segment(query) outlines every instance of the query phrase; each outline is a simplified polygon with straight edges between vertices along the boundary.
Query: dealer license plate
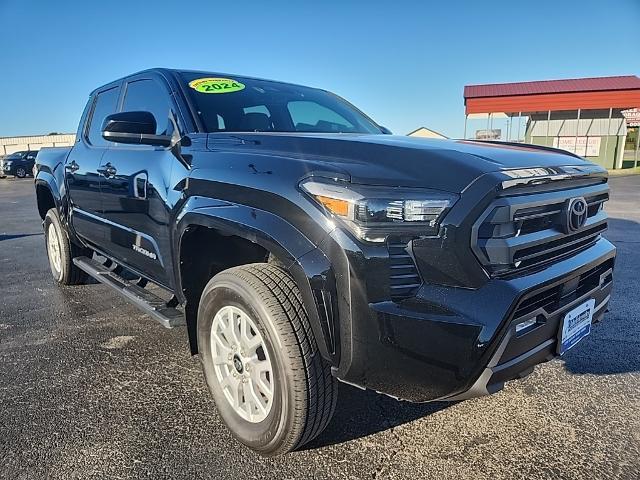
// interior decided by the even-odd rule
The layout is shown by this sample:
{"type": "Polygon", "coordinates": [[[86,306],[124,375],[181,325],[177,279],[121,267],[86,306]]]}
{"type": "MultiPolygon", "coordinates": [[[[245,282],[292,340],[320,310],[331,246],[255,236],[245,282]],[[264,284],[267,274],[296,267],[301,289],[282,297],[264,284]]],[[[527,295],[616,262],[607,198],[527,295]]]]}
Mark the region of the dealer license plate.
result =
{"type": "Polygon", "coordinates": [[[560,341],[559,352],[560,356],[570,349],[590,333],[595,304],[595,299],[590,299],[567,313],[564,318],[560,341]]]}

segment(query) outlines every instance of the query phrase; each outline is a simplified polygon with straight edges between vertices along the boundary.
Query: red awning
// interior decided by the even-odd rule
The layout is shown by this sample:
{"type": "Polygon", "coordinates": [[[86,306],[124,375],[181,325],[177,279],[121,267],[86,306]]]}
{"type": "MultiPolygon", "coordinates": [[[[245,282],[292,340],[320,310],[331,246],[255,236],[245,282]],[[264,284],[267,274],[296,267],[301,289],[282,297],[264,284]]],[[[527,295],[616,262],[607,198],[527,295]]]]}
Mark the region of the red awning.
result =
{"type": "Polygon", "coordinates": [[[475,85],[465,86],[464,95],[467,114],[504,112],[514,114],[519,112],[528,113],[540,111],[550,111],[585,109],[631,108],[640,106],[640,78],[633,76],[609,77],[559,80],[497,84],[475,85]]]}

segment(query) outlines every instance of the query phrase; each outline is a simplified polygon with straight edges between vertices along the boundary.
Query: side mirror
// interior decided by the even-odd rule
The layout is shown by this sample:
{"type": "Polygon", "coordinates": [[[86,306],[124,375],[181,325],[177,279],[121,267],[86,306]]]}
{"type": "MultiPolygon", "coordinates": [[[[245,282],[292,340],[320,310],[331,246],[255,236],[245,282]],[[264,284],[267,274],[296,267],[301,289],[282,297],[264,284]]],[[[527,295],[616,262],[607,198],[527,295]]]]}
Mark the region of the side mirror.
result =
{"type": "Polygon", "coordinates": [[[379,126],[383,134],[392,135],[393,133],[387,128],[383,126],[379,126]]]}
{"type": "Polygon", "coordinates": [[[106,140],[119,143],[148,145],[168,147],[171,146],[172,136],[168,135],[156,135],[157,124],[153,114],[145,111],[132,111],[111,114],[106,117],[103,123],[102,130],[102,137],[106,140]]]}

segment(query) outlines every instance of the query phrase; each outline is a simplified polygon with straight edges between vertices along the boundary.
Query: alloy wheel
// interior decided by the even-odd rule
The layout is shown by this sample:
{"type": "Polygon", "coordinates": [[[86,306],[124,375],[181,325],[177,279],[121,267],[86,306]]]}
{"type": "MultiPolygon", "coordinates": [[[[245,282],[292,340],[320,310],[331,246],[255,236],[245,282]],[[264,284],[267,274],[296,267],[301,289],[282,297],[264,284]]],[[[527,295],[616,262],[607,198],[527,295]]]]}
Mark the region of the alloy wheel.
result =
{"type": "Polygon", "coordinates": [[[223,306],[214,317],[211,330],[211,349],[215,372],[217,379],[226,399],[238,415],[249,422],[256,423],[263,421],[268,415],[273,404],[274,392],[274,381],[272,364],[263,338],[254,320],[242,310],[234,306],[223,306]]]}
{"type": "Polygon", "coordinates": [[[47,238],[47,246],[49,257],[56,271],[56,273],[60,273],[62,271],[61,264],[61,251],[58,236],[56,232],[54,227],[50,225],[48,229],[47,238]]]}

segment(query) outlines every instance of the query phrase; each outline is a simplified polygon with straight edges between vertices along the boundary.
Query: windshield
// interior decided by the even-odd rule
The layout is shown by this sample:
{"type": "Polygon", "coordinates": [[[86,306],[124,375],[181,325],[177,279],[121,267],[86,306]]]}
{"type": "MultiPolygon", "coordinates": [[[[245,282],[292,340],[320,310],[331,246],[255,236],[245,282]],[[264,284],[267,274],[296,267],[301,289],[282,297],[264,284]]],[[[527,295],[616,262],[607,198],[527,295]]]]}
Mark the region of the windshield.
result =
{"type": "Polygon", "coordinates": [[[16,152],[5,157],[4,160],[17,160],[22,158],[23,152],[16,152]]]}
{"type": "Polygon", "coordinates": [[[365,133],[382,134],[380,128],[370,119],[356,108],[336,95],[322,90],[269,81],[233,76],[218,76],[211,74],[189,72],[181,74],[187,91],[207,132],[305,132],[328,133],[365,133]]]}

